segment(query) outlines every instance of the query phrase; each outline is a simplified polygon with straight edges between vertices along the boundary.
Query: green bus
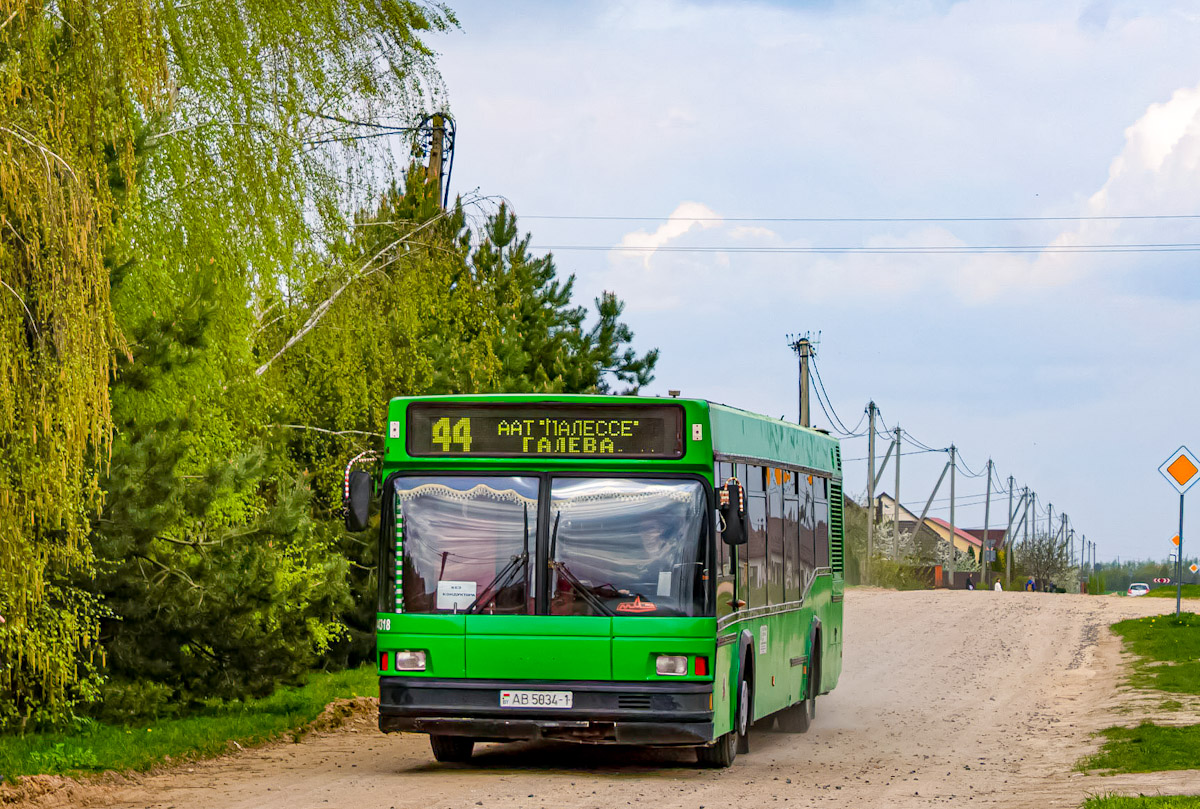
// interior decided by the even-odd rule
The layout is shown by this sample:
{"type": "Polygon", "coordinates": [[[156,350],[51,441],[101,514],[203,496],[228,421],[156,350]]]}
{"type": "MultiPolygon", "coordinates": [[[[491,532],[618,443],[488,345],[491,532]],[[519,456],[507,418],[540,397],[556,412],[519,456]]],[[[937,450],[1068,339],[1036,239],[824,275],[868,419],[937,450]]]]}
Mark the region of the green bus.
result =
{"type": "Polygon", "coordinates": [[[783,731],[804,732],[815,715],[815,698],[837,685],[842,661],[843,536],[841,459],[838,441],[819,431],[702,400],[624,396],[480,395],[391,399],[380,477],[346,468],[346,526],[362,531],[381,482],[377,638],[381,731],[427,733],[437,761],[467,761],[476,742],[538,739],[659,746],[694,746],[702,766],[725,767],[749,747],[750,724],[775,717],[783,731]]]}

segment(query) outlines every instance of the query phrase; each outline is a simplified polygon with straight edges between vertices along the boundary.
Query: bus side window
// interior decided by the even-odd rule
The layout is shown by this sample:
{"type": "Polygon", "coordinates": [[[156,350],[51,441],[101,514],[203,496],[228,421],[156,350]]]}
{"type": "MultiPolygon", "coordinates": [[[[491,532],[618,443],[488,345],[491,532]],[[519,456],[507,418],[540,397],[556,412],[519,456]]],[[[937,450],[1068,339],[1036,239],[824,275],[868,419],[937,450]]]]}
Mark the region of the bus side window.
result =
{"type": "Polygon", "coordinates": [[[816,567],[830,567],[829,505],[825,479],[818,478],[814,480],[820,484],[816,491],[817,495],[815,520],[816,562],[816,567]]]}
{"type": "Polygon", "coordinates": [[[783,509],[783,537],[785,560],[785,591],[788,599],[797,600],[802,596],[803,579],[800,573],[799,554],[799,502],[796,492],[795,479],[799,477],[799,473],[793,472],[793,480],[786,485],[784,492],[783,509]]]}
{"type": "MultiPolygon", "coordinates": [[[[743,544],[736,549],[735,566],[735,573],[737,598],[748,606],[750,605],[749,544],[743,544]]],[[[751,477],[750,473],[751,469],[748,465],[741,463],[733,464],[734,474],[748,490],[751,477]]],[[[749,519],[747,514],[747,529],[749,529],[749,519]]],[[[749,502],[747,502],[747,510],[749,507],[749,502]]]]}
{"type": "Polygon", "coordinates": [[[767,479],[767,552],[766,556],[767,568],[767,604],[783,604],[786,600],[784,576],[783,507],[783,482],[784,470],[777,468],[769,468],[767,479]]]}
{"type": "Polygon", "coordinates": [[[767,535],[766,494],[762,487],[764,476],[762,468],[751,466],[748,477],[752,484],[747,495],[748,541],[744,548],[747,552],[748,562],[746,573],[748,580],[748,597],[744,598],[750,607],[759,607],[767,605],[767,535]]]}
{"type": "Polygon", "coordinates": [[[801,511],[799,529],[799,556],[802,567],[810,570],[816,567],[815,532],[815,509],[813,484],[809,482],[809,476],[805,475],[800,482],[800,490],[799,501],[801,511]]]}
{"type": "MultiPolygon", "coordinates": [[[[734,555],[734,549],[727,545],[718,533],[716,540],[717,563],[716,580],[716,616],[719,618],[732,612],[733,608],[731,603],[735,598],[733,561],[734,555]]],[[[718,462],[715,467],[715,481],[718,488],[733,475],[733,464],[726,462],[718,462]]]]}

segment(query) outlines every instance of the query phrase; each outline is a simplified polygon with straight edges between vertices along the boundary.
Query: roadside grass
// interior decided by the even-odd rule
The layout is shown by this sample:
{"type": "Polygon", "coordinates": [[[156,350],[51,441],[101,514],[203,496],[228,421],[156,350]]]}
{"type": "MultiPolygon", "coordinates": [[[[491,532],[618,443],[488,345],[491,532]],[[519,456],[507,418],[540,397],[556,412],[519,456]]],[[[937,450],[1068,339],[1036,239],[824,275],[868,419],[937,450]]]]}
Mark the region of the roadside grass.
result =
{"type": "MultiPolygon", "coordinates": [[[[1176,587],[1173,585],[1165,585],[1151,590],[1144,597],[1167,598],[1173,599],[1176,598],[1176,587]]],[[[1185,584],[1182,588],[1182,598],[1187,599],[1200,599],[1200,584],[1185,584]]]]}
{"type": "MultiPolygon", "coordinates": [[[[1122,621],[1112,625],[1112,630],[1122,637],[1128,650],[1137,655],[1130,676],[1130,683],[1137,687],[1173,693],[1200,694],[1200,614],[1186,613],[1177,618],[1173,615],[1156,616],[1122,621]]],[[[1100,732],[1105,740],[1099,752],[1081,760],[1077,766],[1079,770],[1106,770],[1110,772],[1145,772],[1200,768],[1200,725],[1180,726],[1164,726],[1144,722],[1136,727],[1112,727],[1100,732]]],[[[1176,710],[1183,706],[1178,700],[1165,700],[1161,707],[1176,710]]],[[[1096,806],[1117,807],[1125,804],[1096,804],[1096,806]]],[[[1135,806],[1161,804],[1129,804],[1135,806]]]]}
{"type": "Polygon", "coordinates": [[[1134,797],[1110,795],[1111,796],[1094,797],[1088,800],[1082,805],[1081,809],[1200,809],[1200,796],[1138,796],[1134,797]]]}
{"type": "Polygon", "coordinates": [[[334,700],[362,696],[375,696],[378,692],[377,673],[372,666],[331,673],[313,673],[304,686],[283,688],[268,697],[230,703],[184,718],[166,719],[135,727],[89,722],[78,733],[37,733],[24,736],[0,736],[0,783],[24,775],[136,770],[145,770],[167,759],[210,757],[227,752],[231,741],[252,746],[296,731],[316,718],[334,700]]]}
{"type": "Polygon", "coordinates": [[[1133,664],[1130,681],[1134,686],[1176,693],[1200,694],[1200,614],[1184,613],[1177,618],[1173,615],[1156,616],[1122,621],[1112,625],[1112,630],[1122,637],[1128,649],[1140,658],[1133,664]]]}
{"type": "Polygon", "coordinates": [[[1135,728],[1112,727],[1099,732],[1107,740],[1099,752],[1082,760],[1076,768],[1082,771],[1093,770],[1107,770],[1111,772],[1149,772],[1200,768],[1200,725],[1172,727],[1143,723],[1135,728]]]}

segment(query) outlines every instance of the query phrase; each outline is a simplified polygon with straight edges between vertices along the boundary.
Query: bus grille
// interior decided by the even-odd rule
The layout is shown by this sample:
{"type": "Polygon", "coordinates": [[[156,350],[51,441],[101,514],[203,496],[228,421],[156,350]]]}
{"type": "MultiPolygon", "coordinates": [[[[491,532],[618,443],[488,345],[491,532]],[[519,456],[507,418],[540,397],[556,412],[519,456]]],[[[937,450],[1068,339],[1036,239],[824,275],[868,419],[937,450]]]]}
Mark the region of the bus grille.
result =
{"type": "Polygon", "coordinates": [[[621,709],[651,709],[651,695],[618,695],[618,707],[621,709]]]}
{"type": "Polygon", "coordinates": [[[842,485],[840,481],[831,481],[830,490],[830,560],[831,568],[834,573],[844,573],[844,541],[843,510],[844,504],[842,492],[842,485]]]}

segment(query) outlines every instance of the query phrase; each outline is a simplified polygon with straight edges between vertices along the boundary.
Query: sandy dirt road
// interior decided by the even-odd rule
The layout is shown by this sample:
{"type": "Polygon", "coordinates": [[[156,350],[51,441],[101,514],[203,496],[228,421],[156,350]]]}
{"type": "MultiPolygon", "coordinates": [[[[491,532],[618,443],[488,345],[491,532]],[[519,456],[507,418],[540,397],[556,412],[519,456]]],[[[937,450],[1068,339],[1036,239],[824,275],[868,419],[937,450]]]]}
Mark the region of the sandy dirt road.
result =
{"type": "MultiPolygon", "coordinates": [[[[1123,673],[1121,646],[1106,627],[1115,620],[1173,610],[1168,600],[983,592],[903,592],[853,590],[846,595],[846,667],[837,691],[820,699],[815,727],[803,736],[758,729],[752,736],[752,750],[727,771],[697,770],[691,752],[541,744],[481,745],[471,765],[434,764],[424,736],[381,735],[369,718],[299,744],[281,744],[114,785],[88,787],[63,796],[64,803],[125,809],[307,809],[314,806],[362,809],[466,807],[619,807],[838,806],[907,807],[947,804],[995,807],[1076,806],[1088,795],[1108,793],[1200,793],[1200,771],[1103,777],[1072,772],[1073,763],[1099,746],[1090,733],[1107,725],[1136,723],[1163,698],[1140,697],[1119,686],[1123,673]]],[[[1194,703],[1189,712],[1168,717],[1200,722],[1194,703]]]]}

